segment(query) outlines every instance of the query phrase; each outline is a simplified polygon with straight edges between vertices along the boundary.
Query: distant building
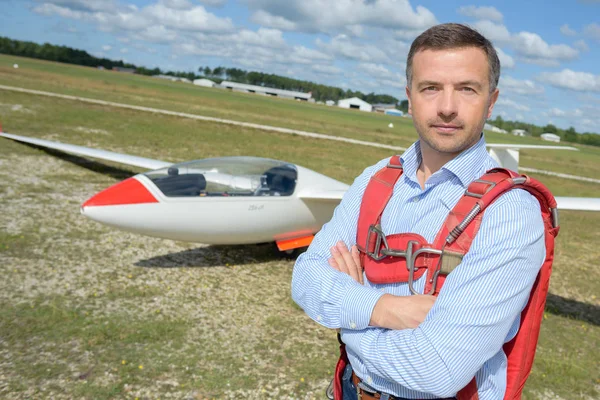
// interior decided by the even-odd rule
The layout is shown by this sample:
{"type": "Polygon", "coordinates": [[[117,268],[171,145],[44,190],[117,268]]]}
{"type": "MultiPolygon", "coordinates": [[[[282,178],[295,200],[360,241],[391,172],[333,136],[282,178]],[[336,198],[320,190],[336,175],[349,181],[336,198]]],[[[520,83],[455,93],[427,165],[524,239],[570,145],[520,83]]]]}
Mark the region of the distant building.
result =
{"type": "Polygon", "coordinates": [[[215,87],[217,84],[211,80],[202,78],[203,79],[195,79],[193,82],[194,85],[205,87],[215,87]]]}
{"type": "Polygon", "coordinates": [[[490,124],[486,123],[484,126],[484,130],[487,130],[498,133],[506,134],[508,133],[506,130],[502,129],[499,128],[490,124]]]}
{"type": "Polygon", "coordinates": [[[557,135],[552,133],[544,133],[539,137],[544,140],[554,142],[560,142],[560,136],[557,135]]]}
{"type": "Polygon", "coordinates": [[[112,68],[112,70],[118,72],[129,73],[133,74],[135,73],[135,69],[134,68],[116,67],[116,66],[112,68]]]}
{"type": "Polygon", "coordinates": [[[312,97],[312,93],[306,93],[272,88],[260,86],[244,84],[233,82],[227,81],[223,81],[220,85],[221,88],[225,88],[234,91],[253,93],[262,94],[272,96],[298,100],[307,101],[312,97]]]}
{"type": "Polygon", "coordinates": [[[331,100],[326,100],[325,104],[328,106],[332,106],[335,105],[335,101],[331,100]]]}
{"type": "Polygon", "coordinates": [[[385,113],[386,110],[392,110],[396,108],[396,105],[394,104],[373,104],[373,111],[378,112],[385,113]]]}
{"type": "Polygon", "coordinates": [[[353,98],[343,99],[338,101],[338,107],[350,109],[357,109],[363,111],[372,112],[374,107],[370,104],[357,97],[351,97],[353,98]]]}
{"type": "Polygon", "coordinates": [[[527,136],[529,135],[527,131],[522,129],[515,129],[511,131],[512,134],[516,136],[527,136]]]}
{"type": "Polygon", "coordinates": [[[164,79],[169,80],[175,82],[182,82],[189,83],[193,82],[191,80],[186,78],[169,75],[159,74],[161,75],[153,75],[153,77],[161,79],[164,79]]]}
{"type": "Polygon", "coordinates": [[[404,116],[404,114],[401,110],[393,109],[388,109],[383,113],[386,115],[396,116],[400,116],[400,117],[404,116]]]}

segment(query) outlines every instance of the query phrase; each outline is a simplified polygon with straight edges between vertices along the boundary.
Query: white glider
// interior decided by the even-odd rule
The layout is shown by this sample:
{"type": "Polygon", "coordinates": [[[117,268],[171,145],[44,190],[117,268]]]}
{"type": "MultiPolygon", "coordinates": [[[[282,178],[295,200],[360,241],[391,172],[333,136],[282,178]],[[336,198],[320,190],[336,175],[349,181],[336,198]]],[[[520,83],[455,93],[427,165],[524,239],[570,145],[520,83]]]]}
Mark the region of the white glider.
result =
{"type": "MultiPolygon", "coordinates": [[[[151,171],[133,176],[91,197],[81,207],[82,214],[101,223],[127,231],[155,237],[210,244],[243,244],[276,242],[280,251],[291,251],[309,245],[314,235],[330,218],[349,186],[336,180],[301,166],[281,161],[254,157],[226,157],[200,160],[174,164],[168,162],[0,132],[0,136],[17,141],[78,155],[151,169],[151,171]]],[[[562,209],[600,211],[600,198],[557,197],[558,207],[562,209]]]]}

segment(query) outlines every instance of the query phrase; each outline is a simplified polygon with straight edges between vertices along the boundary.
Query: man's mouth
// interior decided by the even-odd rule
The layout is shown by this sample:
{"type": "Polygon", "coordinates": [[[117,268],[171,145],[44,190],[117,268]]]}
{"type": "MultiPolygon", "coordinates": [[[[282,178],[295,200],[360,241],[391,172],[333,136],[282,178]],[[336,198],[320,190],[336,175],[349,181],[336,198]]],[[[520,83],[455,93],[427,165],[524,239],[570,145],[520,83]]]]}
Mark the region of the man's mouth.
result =
{"type": "Polygon", "coordinates": [[[432,127],[439,132],[447,133],[451,133],[455,132],[460,129],[461,129],[461,126],[457,125],[449,124],[436,124],[432,125],[432,127]]]}

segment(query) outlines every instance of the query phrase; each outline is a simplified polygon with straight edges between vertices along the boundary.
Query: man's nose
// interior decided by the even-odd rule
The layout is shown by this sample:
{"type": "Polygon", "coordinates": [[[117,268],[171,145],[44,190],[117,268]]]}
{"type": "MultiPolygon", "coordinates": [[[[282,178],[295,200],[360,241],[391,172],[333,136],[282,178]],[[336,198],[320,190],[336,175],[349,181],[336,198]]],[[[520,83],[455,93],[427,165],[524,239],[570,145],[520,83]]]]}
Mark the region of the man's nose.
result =
{"type": "Polygon", "coordinates": [[[458,112],[458,100],[456,96],[456,92],[453,90],[442,90],[442,96],[439,97],[438,114],[443,117],[450,118],[455,117],[458,112]]]}

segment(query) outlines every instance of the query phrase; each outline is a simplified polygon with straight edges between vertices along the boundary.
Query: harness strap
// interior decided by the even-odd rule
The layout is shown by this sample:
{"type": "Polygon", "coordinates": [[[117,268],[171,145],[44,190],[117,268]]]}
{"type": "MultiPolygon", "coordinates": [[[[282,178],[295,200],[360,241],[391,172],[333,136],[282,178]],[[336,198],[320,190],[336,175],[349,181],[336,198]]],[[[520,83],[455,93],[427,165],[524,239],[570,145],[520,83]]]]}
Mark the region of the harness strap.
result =
{"type": "Polygon", "coordinates": [[[388,165],[380,170],[371,177],[364,194],[361,204],[357,229],[357,246],[363,257],[366,250],[364,247],[367,241],[368,230],[371,225],[379,225],[382,214],[393,193],[393,189],[395,184],[402,174],[403,171],[399,156],[393,156],[389,161],[388,165]]]}

